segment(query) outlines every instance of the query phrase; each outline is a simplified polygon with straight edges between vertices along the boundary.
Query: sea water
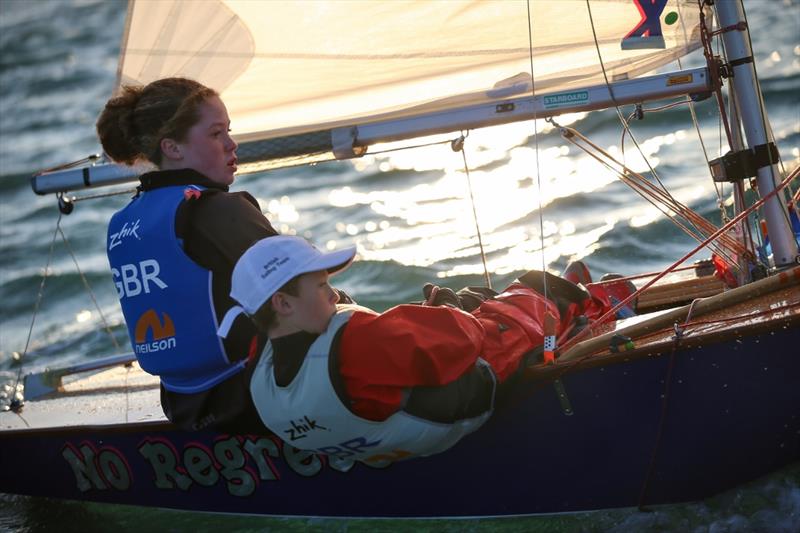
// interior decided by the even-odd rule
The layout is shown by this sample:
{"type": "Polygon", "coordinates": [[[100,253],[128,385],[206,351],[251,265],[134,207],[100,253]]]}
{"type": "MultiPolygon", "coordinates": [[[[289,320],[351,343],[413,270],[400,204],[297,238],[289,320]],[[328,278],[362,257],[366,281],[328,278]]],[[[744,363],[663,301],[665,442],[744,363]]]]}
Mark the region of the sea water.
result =
{"type": "MultiPolygon", "coordinates": [[[[359,262],[334,281],[363,304],[378,309],[421,299],[421,286],[429,281],[455,288],[485,283],[470,195],[473,199],[491,282],[499,288],[527,269],[544,267],[556,273],[574,258],[584,260],[596,278],[607,272],[629,274],[660,269],[693,248],[694,241],[588,157],[569,147],[548,124],[528,122],[471,132],[465,146],[470,173],[468,181],[461,156],[445,145],[368,156],[352,162],[336,162],[240,177],[233,188],[250,190],[279,232],[301,234],[326,249],[357,243],[359,262]]],[[[55,197],[33,195],[28,180],[34,172],[100,151],[92,126],[114,83],[126,2],[113,0],[0,1],[0,402],[7,403],[19,373],[85,361],[117,352],[115,342],[126,348],[127,337],[105,256],[103,235],[111,214],[125,204],[130,194],[79,202],[72,214],[60,217],[55,197]]],[[[245,518],[0,496],[0,529],[29,530],[74,528],[84,530],[133,529],[374,530],[663,531],[800,531],[800,467],[796,465],[704,502],[664,507],[649,513],[627,510],[526,518],[460,521],[360,521],[245,518]]],[[[800,160],[800,6],[796,0],[748,0],[746,4],[760,78],[775,137],[787,168],[800,160]]],[[[683,105],[632,124],[643,153],[679,201],[718,222],[719,202],[688,110],[683,105]]],[[[560,117],[618,156],[623,152],[620,123],[614,111],[560,117]]],[[[719,156],[721,131],[712,100],[696,105],[703,139],[710,158],[719,156]]],[[[637,171],[648,168],[628,136],[624,141],[625,160],[637,171]]],[[[683,67],[700,65],[699,57],[686,59],[683,67]]]]}

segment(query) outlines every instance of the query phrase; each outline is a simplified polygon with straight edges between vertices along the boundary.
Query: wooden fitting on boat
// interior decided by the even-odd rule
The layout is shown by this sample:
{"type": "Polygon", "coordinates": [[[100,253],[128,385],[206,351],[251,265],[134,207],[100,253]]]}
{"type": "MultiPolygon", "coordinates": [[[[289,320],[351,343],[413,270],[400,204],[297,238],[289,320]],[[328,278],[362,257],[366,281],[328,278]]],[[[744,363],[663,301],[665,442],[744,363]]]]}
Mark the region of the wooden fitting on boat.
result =
{"type": "Polygon", "coordinates": [[[637,302],[637,309],[640,314],[670,307],[675,305],[687,303],[695,299],[709,297],[722,293],[727,285],[721,280],[712,275],[681,280],[666,284],[656,284],[642,291],[637,302]]]}
{"type": "Polygon", "coordinates": [[[794,286],[800,285],[800,266],[797,266],[751,284],[733,289],[715,296],[701,299],[693,303],[666,312],[624,328],[591,338],[576,344],[561,355],[558,361],[562,363],[574,360],[607,349],[614,335],[623,335],[633,339],[652,333],[676,323],[683,323],[691,310],[693,318],[715,311],[723,309],[772,292],[794,286]]]}

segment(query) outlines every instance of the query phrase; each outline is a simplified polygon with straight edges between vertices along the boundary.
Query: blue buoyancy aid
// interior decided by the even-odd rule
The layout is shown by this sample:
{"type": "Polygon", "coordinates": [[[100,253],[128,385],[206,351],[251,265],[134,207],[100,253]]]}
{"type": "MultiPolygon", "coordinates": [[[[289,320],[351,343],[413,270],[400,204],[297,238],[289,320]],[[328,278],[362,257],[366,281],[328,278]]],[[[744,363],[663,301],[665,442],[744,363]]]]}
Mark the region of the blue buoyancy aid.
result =
{"type": "Polygon", "coordinates": [[[143,192],[113,216],[109,224],[107,250],[110,266],[135,355],[144,371],[158,376],[166,389],[181,393],[194,393],[208,389],[243,369],[247,358],[231,363],[217,334],[218,325],[212,295],[212,272],[199,266],[184,253],[181,240],[175,236],[175,217],[186,191],[202,191],[198,186],[168,186],[143,192]]]}

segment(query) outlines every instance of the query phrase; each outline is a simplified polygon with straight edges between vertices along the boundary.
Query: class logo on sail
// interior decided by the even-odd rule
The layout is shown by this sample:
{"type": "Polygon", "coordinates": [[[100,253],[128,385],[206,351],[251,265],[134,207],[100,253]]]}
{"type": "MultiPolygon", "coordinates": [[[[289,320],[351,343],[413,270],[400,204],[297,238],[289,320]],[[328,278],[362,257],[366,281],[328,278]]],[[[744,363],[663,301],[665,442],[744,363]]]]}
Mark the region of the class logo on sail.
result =
{"type": "Polygon", "coordinates": [[[176,344],[175,331],[174,324],[170,316],[166,313],[162,311],[160,319],[155,309],[149,309],[140,316],[136,324],[134,339],[134,349],[136,354],[143,354],[152,353],[175,348],[176,344]]]}
{"type": "MultiPolygon", "coordinates": [[[[643,49],[666,49],[665,41],[662,32],[661,17],[668,0],[633,0],[641,16],[641,20],[637,24],[621,41],[622,50],[643,49]]],[[[671,25],[678,21],[678,14],[674,11],[670,11],[664,18],[664,23],[671,25]]]]}

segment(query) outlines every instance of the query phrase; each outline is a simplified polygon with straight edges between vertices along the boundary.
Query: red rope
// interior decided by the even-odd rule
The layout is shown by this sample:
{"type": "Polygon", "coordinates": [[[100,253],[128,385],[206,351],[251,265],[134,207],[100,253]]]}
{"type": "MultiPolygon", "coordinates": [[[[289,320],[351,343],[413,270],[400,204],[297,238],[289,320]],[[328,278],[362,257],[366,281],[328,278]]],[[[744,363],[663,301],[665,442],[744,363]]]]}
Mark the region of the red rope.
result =
{"type": "Polygon", "coordinates": [[[565,343],[561,348],[562,352],[594,332],[596,327],[608,321],[622,308],[644,291],[706,246],[712,241],[722,234],[778,193],[800,174],[800,167],[797,167],[771,192],[759,200],[725,224],[689,252],[624,299],[594,322],[565,343]]]}

